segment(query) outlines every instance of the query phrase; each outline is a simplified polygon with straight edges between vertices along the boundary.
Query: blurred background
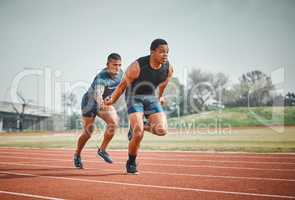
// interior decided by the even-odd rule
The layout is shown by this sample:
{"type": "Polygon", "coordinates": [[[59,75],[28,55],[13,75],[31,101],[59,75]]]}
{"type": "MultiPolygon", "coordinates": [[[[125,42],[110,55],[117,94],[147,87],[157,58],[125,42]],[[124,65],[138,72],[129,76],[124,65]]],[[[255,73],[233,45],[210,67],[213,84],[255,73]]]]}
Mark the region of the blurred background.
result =
{"type": "MultiPolygon", "coordinates": [[[[81,130],[81,113],[80,108],[81,98],[98,72],[105,67],[107,56],[113,52],[119,53],[123,60],[123,71],[133,61],[139,57],[149,54],[150,43],[157,38],[166,39],[169,45],[169,60],[175,68],[175,74],[165,93],[167,102],[164,106],[168,119],[170,131],[168,136],[160,138],[147,134],[142,149],[185,150],[295,151],[295,82],[294,78],[295,70],[295,2],[291,0],[237,0],[137,1],[74,1],[0,0],[0,68],[0,128],[1,146],[41,147],[74,147],[76,138],[81,130]]],[[[117,105],[121,128],[111,146],[114,150],[127,148],[126,135],[128,124],[125,102],[121,100],[117,105]]],[[[95,147],[103,132],[104,123],[97,119],[97,133],[88,147],[95,147]]]]}

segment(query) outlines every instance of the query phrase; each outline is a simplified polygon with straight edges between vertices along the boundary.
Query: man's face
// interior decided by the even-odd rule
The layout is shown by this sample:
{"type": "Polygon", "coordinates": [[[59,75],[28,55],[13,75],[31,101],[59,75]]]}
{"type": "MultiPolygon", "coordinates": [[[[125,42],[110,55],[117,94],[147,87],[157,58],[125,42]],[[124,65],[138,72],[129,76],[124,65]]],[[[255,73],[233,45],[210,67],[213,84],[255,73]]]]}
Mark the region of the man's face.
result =
{"type": "Polygon", "coordinates": [[[107,68],[110,75],[113,76],[118,75],[121,67],[121,60],[110,59],[107,64],[107,68]]]}
{"type": "Polygon", "coordinates": [[[161,45],[159,46],[154,50],[151,51],[151,53],[157,62],[158,62],[162,64],[163,64],[167,62],[169,50],[168,45],[161,45]]]}

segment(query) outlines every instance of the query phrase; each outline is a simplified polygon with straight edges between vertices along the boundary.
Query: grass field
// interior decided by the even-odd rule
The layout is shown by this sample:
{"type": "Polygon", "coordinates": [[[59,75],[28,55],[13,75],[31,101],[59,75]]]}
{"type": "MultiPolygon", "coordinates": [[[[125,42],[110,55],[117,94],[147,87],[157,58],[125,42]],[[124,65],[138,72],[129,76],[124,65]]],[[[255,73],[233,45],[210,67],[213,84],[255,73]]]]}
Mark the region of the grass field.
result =
{"type": "Polygon", "coordinates": [[[173,118],[169,119],[169,123],[170,127],[178,127],[176,128],[185,127],[197,127],[204,126],[213,125],[217,123],[219,127],[228,127],[229,125],[232,127],[272,126],[275,125],[285,125],[289,126],[291,125],[295,125],[295,107],[241,107],[235,108],[227,108],[219,111],[213,111],[205,113],[183,116],[180,118],[173,118]]]}
{"type": "MultiPolygon", "coordinates": [[[[156,136],[146,133],[141,146],[141,149],[146,150],[162,150],[177,151],[181,150],[186,151],[232,151],[255,152],[295,152],[295,127],[285,127],[281,133],[268,127],[262,127],[260,128],[234,128],[231,130],[226,132],[216,131],[216,132],[205,130],[194,130],[185,133],[178,130],[180,129],[171,129],[168,135],[161,137],[156,136]]],[[[26,133],[22,134],[10,133],[0,135],[0,147],[15,147],[38,148],[75,148],[76,143],[79,133],[76,133],[62,133],[58,134],[48,133],[26,133]]],[[[127,149],[128,142],[126,129],[121,129],[115,136],[110,145],[110,149],[127,149]]],[[[96,132],[87,144],[87,148],[97,148],[97,143],[101,141],[102,134],[97,133],[96,132]]]]}
{"type": "MultiPolygon", "coordinates": [[[[145,150],[164,150],[171,151],[175,150],[188,151],[233,151],[256,152],[295,152],[295,107],[260,107],[258,108],[230,108],[219,111],[214,111],[206,113],[186,116],[179,118],[169,118],[169,134],[164,137],[158,137],[147,132],[140,147],[145,150]]],[[[0,146],[5,147],[49,148],[75,148],[77,139],[80,133],[80,131],[69,133],[35,133],[31,132],[19,133],[0,133],[0,146]]],[[[128,144],[127,135],[127,129],[120,128],[110,145],[110,149],[127,149],[128,144]]],[[[95,133],[87,144],[88,148],[96,148],[101,141],[102,131],[95,133]]]]}

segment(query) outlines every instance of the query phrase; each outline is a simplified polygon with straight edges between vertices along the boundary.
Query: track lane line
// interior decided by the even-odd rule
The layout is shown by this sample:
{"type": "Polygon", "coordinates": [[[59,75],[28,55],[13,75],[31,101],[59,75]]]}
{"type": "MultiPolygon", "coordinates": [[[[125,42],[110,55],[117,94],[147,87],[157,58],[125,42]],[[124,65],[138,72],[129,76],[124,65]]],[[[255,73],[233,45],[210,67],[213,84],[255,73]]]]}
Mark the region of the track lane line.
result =
{"type": "MultiPolygon", "coordinates": [[[[204,160],[198,159],[183,159],[163,158],[158,158],[142,156],[138,156],[138,159],[141,160],[151,160],[170,161],[176,161],[195,162],[201,162],[228,163],[247,164],[267,164],[274,165],[272,164],[285,165],[294,165],[295,167],[295,162],[277,162],[271,161],[267,162],[257,161],[258,162],[252,161],[244,161],[224,160],[214,160],[208,159],[204,160]]],[[[57,156],[56,154],[52,153],[42,153],[30,152],[29,154],[35,155],[46,156],[46,155],[51,156],[57,156]]],[[[3,152],[6,154],[28,155],[28,153],[20,152],[15,153],[13,152],[3,152]]],[[[126,159],[126,156],[112,156],[112,158],[122,159],[126,159]]],[[[97,156],[95,155],[88,155],[88,157],[94,158],[97,156]]],[[[68,155],[60,154],[62,155],[58,155],[59,156],[68,157],[68,155]]]]}
{"type": "Polygon", "coordinates": [[[195,192],[212,193],[223,194],[239,196],[246,196],[267,197],[271,198],[288,199],[295,199],[295,196],[280,195],[270,194],[255,193],[237,192],[229,191],[217,190],[213,190],[197,188],[178,187],[168,186],[152,185],[148,184],[144,184],[128,183],[113,181],[103,181],[87,179],[75,178],[63,177],[49,176],[32,174],[24,173],[17,173],[6,171],[0,171],[0,173],[23,176],[35,177],[39,177],[58,180],[66,180],[83,182],[87,182],[105,184],[116,185],[125,186],[136,187],[147,188],[160,189],[171,190],[188,191],[195,192]]]}
{"type": "Polygon", "coordinates": [[[66,199],[52,197],[40,195],[36,195],[25,193],[14,192],[8,191],[1,191],[0,189],[0,194],[6,194],[16,196],[28,197],[40,199],[53,200],[64,200],[66,199]]]}
{"type": "MultiPolygon", "coordinates": [[[[223,179],[236,179],[262,181],[274,181],[291,182],[295,182],[295,179],[272,178],[270,178],[252,177],[238,176],[223,176],[219,175],[201,174],[193,174],[179,173],[175,173],[161,172],[141,170],[140,173],[143,174],[154,174],[159,175],[178,176],[182,176],[197,177],[223,179]]],[[[77,170],[73,167],[66,167],[58,165],[46,165],[27,163],[22,163],[4,162],[0,162],[0,165],[10,165],[23,166],[40,167],[57,168],[73,170],[77,170]]],[[[124,170],[111,169],[113,170],[107,169],[100,169],[100,171],[111,172],[121,172],[124,170]]],[[[97,168],[88,168],[85,170],[97,170],[97,168]]]]}
{"type": "MultiPolygon", "coordinates": [[[[295,170],[295,169],[291,169],[273,168],[264,168],[246,167],[239,167],[223,166],[205,165],[193,165],[175,164],[164,164],[144,163],[144,165],[155,166],[175,167],[196,168],[209,168],[224,169],[228,169],[247,170],[268,171],[287,171],[294,172],[295,170]]],[[[45,159],[33,157],[12,156],[8,156],[0,155],[0,157],[5,158],[13,158],[26,159],[39,160],[43,160],[45,159]]],[[[57,161],[71,161],[73,160],[63,159],[56,159],[46,158],[46,160],[57,161]]],[[[93,163],[101,163],[100,161],[86,160],[87,159],[83,160],[86,162],[93,163]]],[[[125,162],[116,162],[116,164],[124,164],[125,166],[125,162]]]]}
{"type": "MultiPolygon", "coordinates": [[[[229,158],[227,157],[246,158],[251,158],[255,159],[259,158],[264,159],[288,159],[295,160],[295,153],[258,153],[252,152],[254,153],[242,152],[213,152],[191,151],[154,151],[142,150],[143,155],[146,154],[152,154],[154,153],[165,154],[165,157],[170,156],[170,154],[174,157],[205,157],[209,156],[224,157],[229,158]]],[[[49,148],[45,149],[41,148],[17,148],[13,147],[9,148],[5,147],[0,147],[0,153],[3,149],[8,150],[11,152],[10,150],[22,151],[34,151],[45,152],[66,153],[70,153],[75,151],[75,149],[63,148],[49,148]],[[64,152],[67,151],[69,152],[64,152]]],[[[127,153],[127,150],[123,151],[124,150],[110,150],[110,152],[119,153],[127,153]]],[[[94,149],[84,149],[83,151],[87,152],[91,152],[95,153],[97,151],[94,149]]]]}

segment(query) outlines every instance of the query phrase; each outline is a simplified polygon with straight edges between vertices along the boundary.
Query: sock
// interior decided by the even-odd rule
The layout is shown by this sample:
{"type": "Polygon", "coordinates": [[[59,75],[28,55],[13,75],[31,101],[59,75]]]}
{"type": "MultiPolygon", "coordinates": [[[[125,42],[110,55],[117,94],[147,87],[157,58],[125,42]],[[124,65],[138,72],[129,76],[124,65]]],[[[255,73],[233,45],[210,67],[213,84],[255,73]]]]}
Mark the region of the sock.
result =
{"type": "Polygon", "coordinates": [[[74,158],[78,158],[82,156],[75,154],[74,153],[74,158]]]}
{"type": "Polygon", "coordinates": [[[130,155],[129,153],[129,160],[131,163],[135,163],[136,157],[136,155],[130,155]]]}

